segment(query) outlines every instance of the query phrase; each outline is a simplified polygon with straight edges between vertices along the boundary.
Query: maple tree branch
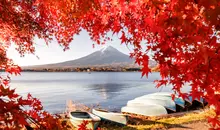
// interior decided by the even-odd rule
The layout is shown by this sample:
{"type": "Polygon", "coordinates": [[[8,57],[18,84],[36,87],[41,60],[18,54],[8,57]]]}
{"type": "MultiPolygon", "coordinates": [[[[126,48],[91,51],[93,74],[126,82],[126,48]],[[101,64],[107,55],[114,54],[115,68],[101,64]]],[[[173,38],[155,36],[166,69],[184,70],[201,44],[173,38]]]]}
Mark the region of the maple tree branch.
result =
{"type": "Polygon", "coordinates": [[[26,118],[37,127],[40,128],[39,125],[36,120],[35,120],[29,116],[27,115],[25,115],[26,118]]]}
{"type": "Polygon", "coordinates": [[[206,71],[206,77],[204,81],[204,84],[207,83],[207,79],[209,75],[210,71],[210,65],[211,59],[212,58],[208,57],[208,67],[206,71]]]}

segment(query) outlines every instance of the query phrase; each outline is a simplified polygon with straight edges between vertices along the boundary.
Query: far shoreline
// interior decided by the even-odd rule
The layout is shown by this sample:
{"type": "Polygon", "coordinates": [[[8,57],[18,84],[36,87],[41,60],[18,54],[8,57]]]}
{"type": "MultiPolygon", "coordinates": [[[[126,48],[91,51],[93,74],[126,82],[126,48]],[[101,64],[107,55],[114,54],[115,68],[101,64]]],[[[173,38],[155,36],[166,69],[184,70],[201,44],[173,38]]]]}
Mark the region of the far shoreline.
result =
{"type": "MultiPolygon", "coordinates": [[[[76,72],[83,73],[81,72],[86,73],[103,72],[113,72],[111,73],[116,72],[140,72],[141,73],[142,72],[141,69],[139,70],[132,70],[118,71],[105,70],[95,71],[74,71],[60,70],[23,70],[20,72],[75,72],[78,73],[76,72]]],[[[161,71],[157,71],[151,70],[151,72],[159,72],[161,71]]],[[[0,72],[6,72],[4,70],[0,70],[0,72]]]]}
{"type": "MultiPolygon", "coordinates": [[[[142,68],[134,67],[136,68],[126,67],[80,67],[82,68],[78,67],[80,68],[29,68],[31,69],[24,68],[23,67],[22,72],[86,72],[90,73],[95,72],[141,72],[142,70],[142,68]]],[[[156,67],[150,67],[152,73],[153,72],[159,72],[159,69],[156,67]]]]}
{"type": "MultiPolygon", "coordinates": [[[[83,71],[20,71],[23,72],[68,72],[66,73],[70,72],[81,73],[96,73],[101,72],[114,73],[121,72],[125,73],[128,72],[132,72],[137,73],[137,72],[141,73],[143,71],[89,71],[91,72],[83,71]]],[[[150,71],[153,72],[160,72],[158,71],[150,71]]]]}

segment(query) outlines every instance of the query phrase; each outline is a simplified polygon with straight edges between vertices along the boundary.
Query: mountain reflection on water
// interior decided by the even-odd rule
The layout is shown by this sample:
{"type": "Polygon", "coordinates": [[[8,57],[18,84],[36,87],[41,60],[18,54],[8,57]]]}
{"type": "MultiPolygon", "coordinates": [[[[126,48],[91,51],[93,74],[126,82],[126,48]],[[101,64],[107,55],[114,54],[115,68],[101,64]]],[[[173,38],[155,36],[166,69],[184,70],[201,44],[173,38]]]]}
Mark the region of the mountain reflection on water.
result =
{"type": "Polygon", "coordinates": [[[96,91],[98,93],[100,93],[102,95],[103,99],[109,99],[113,98],[119,94],[117,93],[127,88],[131,87],[131,85],[127,84],[121,84],[107,83],[105,84],[95,84],[91,85],[91,87],[87,90],[96,91]]]}
{"type": "Polygon", "coordinates": [[[171,91],[170,87],[164,87],[161,89],[156,89],[155,87],[154,80],[159,79],[160,77],[159,73],[155,73],[149,74],[149,78],[141,78],[141,73],[137,72],[92,72],[91,74],[80,72],[81,73],[71,72],[23,72],[21,76],[13,77],[12,78],[11,86],[15,88],[18,93],[25,96],[27,93],[31,93],[35,97],[39,98],[42,102],[45,109],[51,112],[61,112],[65,110],[67,100],[70,100],[82,103],[87,105],[98,104],[102,107],[109,109],[115,109],[119,110],[122,106],[126,105],[127,101],[139,96],[150,93],[161,91],[171,91]]]}

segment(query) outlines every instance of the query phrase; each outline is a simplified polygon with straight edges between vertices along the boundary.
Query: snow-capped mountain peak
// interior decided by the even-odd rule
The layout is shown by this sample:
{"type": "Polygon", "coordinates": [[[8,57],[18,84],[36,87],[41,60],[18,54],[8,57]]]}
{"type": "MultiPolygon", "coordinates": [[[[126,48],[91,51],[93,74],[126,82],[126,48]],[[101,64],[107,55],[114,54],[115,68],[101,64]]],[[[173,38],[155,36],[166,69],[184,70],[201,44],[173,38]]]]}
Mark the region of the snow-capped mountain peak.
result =
{"type": "Polygon", "coordinates": [[[112,51],[117,50],[115,48],[109,45],[107,45],[103,47],[100,51],[103,53],[107,51],[112,51]]]}
{"type": "Polygon", "coordinates": [[[108,45],[107,45],[103,47],[100,51],[103,52],[110,46],[108,45]]]}

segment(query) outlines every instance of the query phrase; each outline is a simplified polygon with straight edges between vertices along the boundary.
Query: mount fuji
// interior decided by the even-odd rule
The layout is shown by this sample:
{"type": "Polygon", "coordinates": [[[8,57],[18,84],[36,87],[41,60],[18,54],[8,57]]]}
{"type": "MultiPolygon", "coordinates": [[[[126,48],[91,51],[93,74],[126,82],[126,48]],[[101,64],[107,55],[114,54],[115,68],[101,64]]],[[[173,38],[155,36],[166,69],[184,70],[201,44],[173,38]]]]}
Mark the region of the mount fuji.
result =
{"type": "MultiPolygon", "coordinates": [[[[132,59],[127,55],[119,51],[115,48],[111,46],[106,46],[100,50],[92,53],[91,54],[81,58],[64,62],[57,63],[51,64],[40,65],[24,67],[25,69],[36,68],[66,68],[83,67],[100,67],[104,66],[119,67],[136,67],[138,66],[134,63],[134,59],[132,59]]],[[[150,61],[149,66],[155,65],[156,64],[154,61],[150,61]]]]}

